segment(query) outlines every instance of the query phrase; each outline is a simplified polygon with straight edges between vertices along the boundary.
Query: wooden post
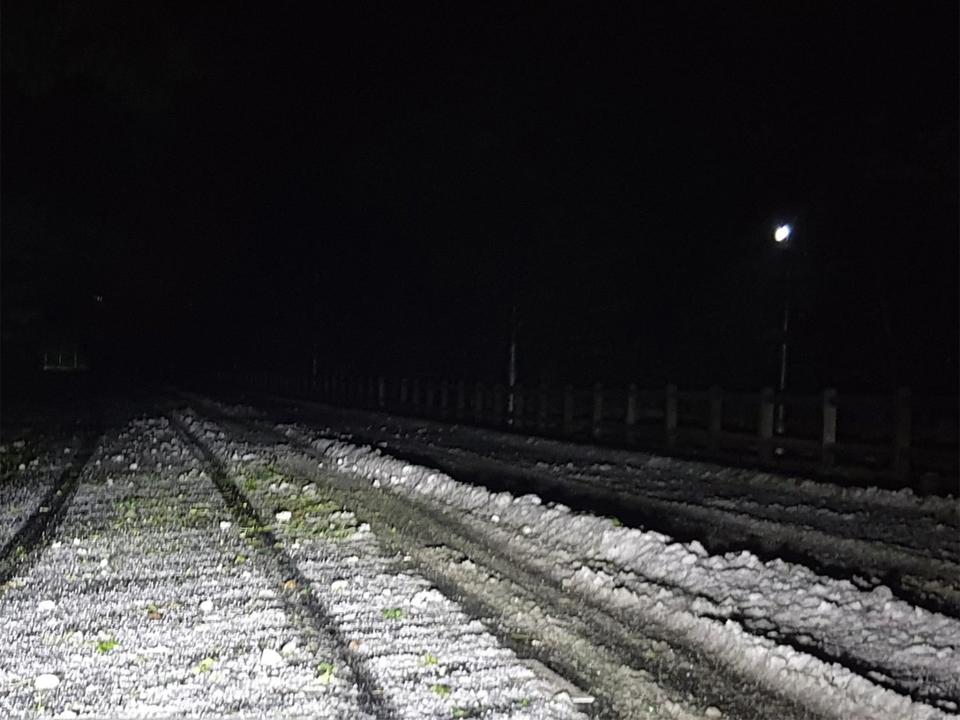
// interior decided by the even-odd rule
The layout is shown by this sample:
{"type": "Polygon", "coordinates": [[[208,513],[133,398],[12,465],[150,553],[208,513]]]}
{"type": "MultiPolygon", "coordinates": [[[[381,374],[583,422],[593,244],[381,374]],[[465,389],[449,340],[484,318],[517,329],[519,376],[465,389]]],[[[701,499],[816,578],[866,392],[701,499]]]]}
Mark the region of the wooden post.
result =
{"type": "Polygon", "coordinates": [[[719,386],[713,385],[709,391],[709,413],[708,436],[708,449],[712,451],[718,450],[720,442],[720,437],[722,430],[722,391],[719,386]]]}
{"type": "Polygon", "coordinates": [[[377,406],[380,408],[384,408],[386,401],[386,382],[384,376],[379,376],[377,380],[377,406]]]}
{"type": "Polygon", "coordinates": [[[493,398],[492,402],[493,420],[494,424],[498,426],[504,424],[504,408],[503,404],[504,392],[503,386],[499,384],[495,384],[493,390],[493,398]]]}
{"type": "Polygon", "coordinates": [[[912,412],[911,391],[907,388],[900,388],[897,393],[895,402],[896,414],[896,424],[894,440],[893,467],[894,472],[898,478],[905,479],[910,473],[910,452],[912,429],[912,412]]]}
{"type": "Polygon", "coordinates": [[[401,407],[407,406],[408,398],[408,378],[401,378],[400,383],[400,389],[399,402],[401,407]]]}
{"type": "Polygon", "coordinates": [[[772,443],[774,423],[774,393],[772,388],[764,387],[761,392],[758,419],[758,433],[760,445],[760,459],[767,464],[772,461],[773,453],[772,443]]]}
{"type": "Polygon", "coordinates": [[[665,392],[665,410],[664,415],[666,443],[668,447],[672,447],[676,446],[678,421],[678,405],[677,386],[673,384],[667,384],[665,392]]]}
{"type": "Polygon", "coordinates": [[[475,387],[474,404],[474,414],[475,420],[478,424],[482,424],[484,417],[484,388],[482,382],[477,382],[475,387]]]}
{"type": "Polygon", "coordinates": [[[537,428],[540,433],[545,433],[547,429],[548,409],[549,398],[547,386],[545,382],[541,381],[539,386],[537,408],[537,428]]]}
{"type": "Polygon", "coordinates": [[[434,408],[435,392],[434,383],[429,380],[425,382],[425,406],[426,414],[431,414],[434,408]]]}
{"type": "Polygon", "coordinates": [[[513,387],[513,428],[520,430],[523,426],[524,404],[524,398],[522,386],[518,384],[513,387]]]}
{"type": "Polygon", "coordinates": [[[466,404],[466,399],[465,384],[463,380],[457,382],[456,416],[459,421],[465,418],[466,404]]]}
{"type": "Polygon", "coordinates": [[[594,439],[600,439],[602,431],[603,409],[603,385],[599,382],[594,385],[593,391],[592,414],[591,433],[594,439]]]}
{"type": "Polygon", "coordinates": [[[833,388],[825,388],[822,394],[822,446],[821,450],[822,472],[829,472],[833,469],[835,462],[835,447],[837,434],[837,391],[833,388]]]}
{"type": "Polygon", "coordinates": [[[448,414],[449,402],[449,389],[447,380],[442,380],[440,384],[440,414],[441,418],[446,418],[448,414]]]}
{"type": "Polygon", "coordinates": [[[573,434],[574,400],[574,394],[572,385],[568,384],[564,386],[563,393],[562,428],[563,434],[568,436],[573,434]]]}
{"type": "Polygon", "coordinates": [[[415,378],[412,380],[411,397],[412,403],[414,410],[419,409],[420,403],[420,385],[419,378],[415,378]]]}
{"type": "Polygon", "coordinates": [[[631,443],[635,440],[635,429],[637,418],[637,411],[638,393],[636,384],[630,383],[627,388],[625,419],[625,436],[626,442],[631,443]]]}

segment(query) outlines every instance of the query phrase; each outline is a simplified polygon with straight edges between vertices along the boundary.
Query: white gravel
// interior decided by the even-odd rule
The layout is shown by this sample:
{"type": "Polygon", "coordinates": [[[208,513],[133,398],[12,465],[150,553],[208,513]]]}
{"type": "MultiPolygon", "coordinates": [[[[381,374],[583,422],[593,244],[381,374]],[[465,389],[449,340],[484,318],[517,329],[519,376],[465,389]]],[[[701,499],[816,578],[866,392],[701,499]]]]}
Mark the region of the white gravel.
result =
{"type": "Polygon", "coordinates": [[[261,542],[271,536],[234,515],[208,471],[165,419],[147,417],[106,435],[82,473],[80,485],[43,553],[0,591],[0,717],[329,717],[333,718],[458,716],[581,718],[568,698],[555,698],[549,688],[478,623],[423,579],[400,568],[381,551],[374,535],[345,508],[324,514],[324,532],[303,538],[296,508],[276,506],[292,488],[251,492],[261,517],[271,521],[280,546],[261,542]]]}
{"type": "Polygon", "coordinates": [[[944,716],[936,707],[909,699],[911,691],[951,710],[960,692],[960,623],[954,618],[924,610],[893,599],[887,587],[863,591],[849,582],[818,576],[806,567],[777,560],[764,562],[747,552],[710,557],[697,542],[684,545],[658,533],[619,527],[608,518],[574,514],[562,506],[544,507],[536,496],[515,497],[460,483],[437,472],[393,459],[377,451],[319,437],[305,428],[287,428],[292,437],[310,440],[335,466],[362,475],[388,491],[418,496],[460,512],[464,519],[508,545],[520,556],[539,563],[574,590],[673,628],[761,682],[787,691],[820,711],[843,717],[931,718],[944,716]],[[845,665],[869,668],[866,676],[845,665]],[[825,654],[836,662],[818,659],[825,654]]]}

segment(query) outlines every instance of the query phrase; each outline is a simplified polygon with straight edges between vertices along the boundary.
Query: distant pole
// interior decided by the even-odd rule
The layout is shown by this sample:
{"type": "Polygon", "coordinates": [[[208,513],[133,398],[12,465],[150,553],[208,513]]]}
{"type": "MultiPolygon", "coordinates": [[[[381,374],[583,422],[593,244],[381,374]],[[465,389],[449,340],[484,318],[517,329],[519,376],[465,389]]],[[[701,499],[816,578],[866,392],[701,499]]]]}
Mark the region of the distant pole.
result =
{"type": "Polygon", "coordinates": [[[512,309],[511,320],[511,334],[509,350],[508,369],[508,385],[507,412],[508,424],[512,425],[513,421],[515,405],[515,390],[517,379],[517,309],[515,304],[512,309]]]}
{"type": "Polygon", "coordinates": [[[780,354],[780,371],[779,376],[778,391],[781,396],[777,412],[777,434],[783,435],[785,428],[785,404],[782,397],[786,387],[787,372],[788,339],[789,325],[789,298],[785,299],[782,324],[782,336],[780,354]]]}
{"type": "Polygon", "coordinates": [[[786,387],[787,374],[788,341],[790,306],[790,274],[791,270],[790,257],[790,247],[789,240],[793,230],[792,226],[788,224],[781,224],[774,230],[774,240],[788,253],[785,259],[786,265],[784,284],[784,305],[783,309],[778,392],[780,399],[777,406],[776,433],[783,436],[785,430],[785,404],[782,397],[786,387]]]}
{"type": "Polygon", "coordinates": [[[311,328],[312,344],[311,375],[312,383],[315,387],[318,371],[319,337],[318,338],[320,315],[319,290],[320,286],[320,272],[318,268],[314,268],[313,316],[313,327],[311,328]]]}

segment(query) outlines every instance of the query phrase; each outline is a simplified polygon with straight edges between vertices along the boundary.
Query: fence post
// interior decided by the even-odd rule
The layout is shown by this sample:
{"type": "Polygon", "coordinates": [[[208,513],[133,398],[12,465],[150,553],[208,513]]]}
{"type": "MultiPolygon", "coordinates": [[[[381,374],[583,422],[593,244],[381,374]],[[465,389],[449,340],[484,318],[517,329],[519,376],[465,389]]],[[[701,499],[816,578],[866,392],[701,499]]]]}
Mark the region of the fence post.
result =
{"type": "Polygon", "coordinates": [[[591,433],[594,439],[601,438],[603,413],[603,385],[599,382],[594,385],[593,392],[592,414],[591,433]]]}
{"type": "Polygon", "coordinates": [[[379,376],[377,383],[377,404],[379,408],[383,408],[385,406],[386,398],[386,384],[384,376],[379,376]]]}
{"type": "Polygon", "coordinates": [[[709,413],[708,436],[708,449],[715,452],[719,447],[720,437],[722,430],[722,391],[719,386],[715,385],[709,389],[709,413]]]}
{"type": "Polygon", "coordinates": [[[408,398],[408,378],[401,378],[400,383],[400,391],[399,402],[401,407],[407,406],[408,398]]]}
{"type": "Polygon", "coordinates": [[[572,385],[568,384],[563,387],[563,411],[562,428],[563,434],[568,436],[573,434],[574,398],[574,394],[572,385]]]}
{"type": "Polygon", "coordinates": [[[456,416],[459,421],[465,418],[466,400],[465,384],[463,380],[457,382],[456,416]]]}
{"type": "Polygon", "coordinates": [[[774,423],[774,409],[775,409],[773,388],[768,387],[764,387],[761,392],[759,409],[758,428],[758,433],[760,444],[760,458],[763,462],[768,463],[772,461],[772,452],[773,448],[772,443],[774,423]]]}
{"type": "Polygon", "coordinates": [[[894,472],[898,478],[904,479],[910,474],[910,452],[912,428],[912,414],[911,391],[907,388],[900,388],[897,392],[895,403],[896,413],[896,424],[894,440],[894,472]]]}
{"type": "Polygon", "coordinates": [[[440,384],[440,414],[441,418],[446,418],[448,414],[449,402],[449,389],[447,380],[442,380],[440,384]]]}
{"type": "Polygon", "coordinates": [[[635,429],[637,418],[637,405],[638,397],[636,384],[630,383],[627,388],[625,419],[625,438],[627,443],[632,443],[635,438],[635,429]]]}
{"type": "Polygon", "coordinates": [[[837,391],[833,388],[825,388],[822,394],[822,443],[821,456],[823,472],[828,472],[833,469],[835,461],[835,450],[837,426],[837,391]]]}
{"type": "Polygon", "coordinates": [[[503,399],[504,395],[503,386],[499,384],[495,384],[493,390],[492,408],[493,414],[493,421],[496,426],[500,426],[504,424],[504,412],[503,399]]]}
{"type": "Polygon", "coordinates": [[[478,381],[475,386],[474,407],[474,414],[475,420],[478,424],[482,424],[484,417],[483,407],[484,397],[484,390],[482,382],[478,381]]]}
{"type": "Polygon", "coordinates": [[[415,411],[419,409],[420,403],[420,383],[419,378],[414,378],[412,381],[411,394],[411,398],[413,407],[415,411]]]}
{"type": "Polygon", "coordinates": [[[677,438],[678,416],[678,405],[677,386],[673,384],[667,384],[665,392],[665,414],[664,412],[666,444],[670,447],[675,446],[677,438]]]}
{"type": "Polygon", "coordinates": [[[518,384],[513,387],[513,397],[514,401],[513,406],[513,424],[514,428],[519,430],[523,427],[524,399],[522,385],[518,384]]]}
{"type": "Polygon", "coordinates": [[[537,412],[537,426],[538,430],[541,434],[545,433],[547,428],[548,408],[549,399],[547,386],[545,382],[541,380],[538,393],[537,412]]]}
{"type": "Polygon", "coordinates": [[[431,414],[434,408],[435,393],[434,388],[434,383],[428,380],[425,383],[425,410],[427,415],[431,414]]]}

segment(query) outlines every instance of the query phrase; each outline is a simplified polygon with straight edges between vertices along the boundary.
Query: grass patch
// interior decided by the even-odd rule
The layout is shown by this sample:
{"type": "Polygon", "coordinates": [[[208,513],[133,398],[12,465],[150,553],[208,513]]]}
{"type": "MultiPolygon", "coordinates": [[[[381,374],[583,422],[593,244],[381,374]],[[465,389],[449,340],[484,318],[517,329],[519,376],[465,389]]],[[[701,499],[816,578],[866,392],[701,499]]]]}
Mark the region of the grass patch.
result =
{"type": "Polygon", "coordinates": [[[439,661],[438,658],[433,653],[427,652],[422,656],[420,660],[420,664],[425,667],[438,665],[439,661]]]}
{"type": "Polygon", "coordinates": [[[108,637],[97,642],[97,651],[101,654],[107,654],[119,646],[119,642],[114,637],[108,637]]]}
{"type": "Polygon", "coordinates": [[[435,694],[442,698],[448,697],[452,692],[450,686],[445,684],[433,684],[430,689],[435,694]]]}
{"type": "Polygon", "coordinates": [[[452,717],[457,718],[472,718],[479,717],[483,714],[479,706],[468,708],[457,706],[452,709],[452,717]]]}
{"type": "Polygon", "coordinates": [[[198,674],[207,673],[211,672],[215,668],[217,660],[212,657],[205,657],[194,667],[194,672],[198,674]]]}
{"type": "Polygon", "coordinates": [[[394,608],[384,608],[382,612],[384,618],[391,620],[401,620],[403,617],[403,610],[398,607],[394,608]]]}
{"type": "Polygon", "coordinates": [[[336,671],[336,667],[333,663],[327,662],[321,662],[318,666],[317,670],[318,672],[318,680],[323,684],[327,685],[331,683],[334,677],[336,671]]]}

